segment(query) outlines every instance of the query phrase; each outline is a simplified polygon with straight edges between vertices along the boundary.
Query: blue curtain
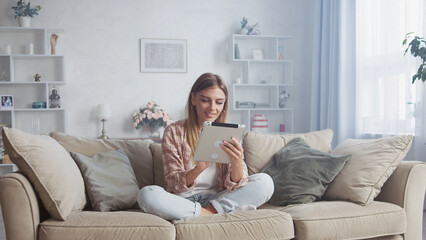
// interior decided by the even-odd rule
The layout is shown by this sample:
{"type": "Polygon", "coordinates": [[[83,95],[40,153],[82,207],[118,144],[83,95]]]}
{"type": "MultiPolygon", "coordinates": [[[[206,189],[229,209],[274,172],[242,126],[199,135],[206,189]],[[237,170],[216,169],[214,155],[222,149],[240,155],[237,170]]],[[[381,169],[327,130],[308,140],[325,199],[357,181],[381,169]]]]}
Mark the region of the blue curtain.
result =
{"type": "Polygon", "coordinates": [[[312,69],[311,100],[311,110],[310,129],[313,131],[329,128],[334,131],[333,147],[340,143],[343,139],[354,136],[355,130],[355,39],[355,0],[322,0],[316,2],[316,10],[315,21],[312,69]]]}

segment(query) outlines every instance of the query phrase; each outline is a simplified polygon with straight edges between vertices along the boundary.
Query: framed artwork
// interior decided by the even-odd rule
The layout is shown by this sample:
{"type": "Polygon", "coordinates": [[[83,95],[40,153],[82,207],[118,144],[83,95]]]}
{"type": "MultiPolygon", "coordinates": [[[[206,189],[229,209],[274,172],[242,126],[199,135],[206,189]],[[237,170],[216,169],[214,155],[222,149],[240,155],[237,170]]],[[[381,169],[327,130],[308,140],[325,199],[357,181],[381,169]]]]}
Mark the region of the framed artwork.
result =
{"type": "Polygon", "coordinates": [[[264,53],[263,49],[254,49],[252,50],[253,58],[253,59],[258,60],[263,60],[264,58],[264,53]]]}
{"type": "Polygon", "coordinates": [[[141,72],[160,72],[167,73],[171,72],[178,73],[183,73],[187,72],[187,44],[186,40],[178,39],[140,39],[141,63],[141,72]]]}
{"type": "Polygon", "coordinates": [[[12,95],[0,95],[0,109],[3,110],[13,109],[14,104],[14,100],[12,95]]]}

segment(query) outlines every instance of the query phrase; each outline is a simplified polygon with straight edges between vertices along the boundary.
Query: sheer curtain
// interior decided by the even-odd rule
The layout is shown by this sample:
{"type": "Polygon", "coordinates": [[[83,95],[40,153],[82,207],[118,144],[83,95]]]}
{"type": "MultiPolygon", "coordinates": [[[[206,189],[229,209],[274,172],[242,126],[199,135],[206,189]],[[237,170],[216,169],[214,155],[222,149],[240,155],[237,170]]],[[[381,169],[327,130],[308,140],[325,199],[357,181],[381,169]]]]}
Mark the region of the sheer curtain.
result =
{"type": "Polygon", "coordinates": [[[416,60],[408,54],[404,56],[405,47],[401,45],[406,33],[413,32],[419,36],[425,36],[424,14],[425,0],[356,0],[356,125],[355,134],[357,138],[373,138],[392,135],[409,134],[415,135],[412,153],[411,157],[421,160],[420,156],[426,156],[425,126],[426,122],[423,100],[425,87],[423,83],[411,84],[411,77],[416,71],[419,65],[419,60],[416,60]]]}
{"type": "Polygon", "coordinates": [[[355,35],[355,0],[321,0],[315,1],[316,7],[313,45],[312,75],[311,88],[311,103],[310,126],[310,130],[319,130],[327,128],[331,128],[334,132],[333,147],[348,137],[354,137],[355,115],[355,35]]]}

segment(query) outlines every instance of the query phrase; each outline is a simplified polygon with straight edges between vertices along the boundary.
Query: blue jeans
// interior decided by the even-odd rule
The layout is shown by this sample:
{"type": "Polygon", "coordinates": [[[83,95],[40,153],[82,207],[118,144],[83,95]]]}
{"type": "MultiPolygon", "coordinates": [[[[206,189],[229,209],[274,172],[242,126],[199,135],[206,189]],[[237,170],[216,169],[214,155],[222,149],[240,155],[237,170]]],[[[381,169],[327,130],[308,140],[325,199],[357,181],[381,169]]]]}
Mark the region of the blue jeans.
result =
{"type": "Polygon", "coordinates": [[[269,175],[264,173],[260,173],[249,176],[249,181],[243,186],[234,191],[225,190],[217,193],[201,194],[197,194],[187,198],[184,198],[165,191],[162,187],[154,185],[145,186],[140,191],[137,198],[138,203],[140,207],[144,212],[156,215],[168,220],[178,220],[180,219],[199,216],[202,207],[205,207],[211,203],[218,213],[227,213],[232,211],[243,205],[254,205],[258,207],[268,201],[271,197],[274,191],[274,186],[273,181],[269,175]]]}

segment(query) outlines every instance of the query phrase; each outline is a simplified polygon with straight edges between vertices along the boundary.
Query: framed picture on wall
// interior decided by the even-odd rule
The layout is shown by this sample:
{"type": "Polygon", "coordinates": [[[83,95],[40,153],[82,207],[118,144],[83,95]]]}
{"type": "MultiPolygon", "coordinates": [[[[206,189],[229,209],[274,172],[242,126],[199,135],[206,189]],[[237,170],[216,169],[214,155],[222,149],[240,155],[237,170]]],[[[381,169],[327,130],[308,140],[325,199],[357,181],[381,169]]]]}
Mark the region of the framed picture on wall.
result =
{"type": "Polygon", "coordinates": [[[182,73],[187,72],[187,44],[186,40],[180,39],[146,39],[142,38],[140,41],[141,72],[149,72],[178,73],[182,73]]]}
{"type": "Polygon", "coordinates": [[[12,95],[0,95],[0,109],[3,110],[13,109],[14,105],[14,100],[12,95]]]}

